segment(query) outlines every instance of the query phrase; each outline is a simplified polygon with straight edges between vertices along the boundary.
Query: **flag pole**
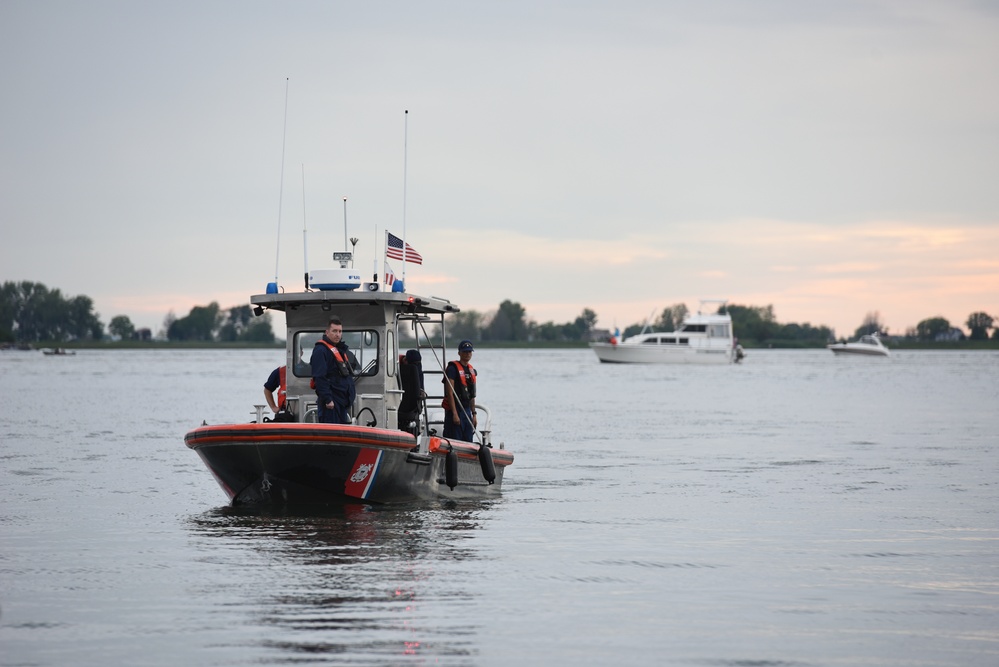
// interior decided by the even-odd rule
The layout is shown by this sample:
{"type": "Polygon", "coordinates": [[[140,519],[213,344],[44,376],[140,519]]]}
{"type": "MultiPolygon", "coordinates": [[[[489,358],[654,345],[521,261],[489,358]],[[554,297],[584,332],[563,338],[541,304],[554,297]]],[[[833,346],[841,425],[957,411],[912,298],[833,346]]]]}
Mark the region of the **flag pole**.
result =
{"type": "Polygon", "coordinates": [[[376,253],[373,257],[373,278],[372,282],[379,285],[378,274],[378,264],[377,249],[378,245],[377,240],[377,223],[375,226],[375,241],[373,245],[376,250],[376,253]]]}

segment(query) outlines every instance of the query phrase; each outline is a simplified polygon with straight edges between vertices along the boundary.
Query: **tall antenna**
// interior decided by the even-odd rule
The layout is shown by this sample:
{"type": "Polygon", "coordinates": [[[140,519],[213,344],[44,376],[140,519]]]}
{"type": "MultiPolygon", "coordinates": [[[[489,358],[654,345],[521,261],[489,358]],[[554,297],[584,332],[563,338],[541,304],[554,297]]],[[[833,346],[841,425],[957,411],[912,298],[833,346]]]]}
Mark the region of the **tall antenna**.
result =
{"type": "Polygon", "coordinates": [[[406,228],[406,209],[407,187],[408,151],[408,110],[405,110],[404,133],[404,172],[403,195],[403,213],[402,217],[403,229],[403,246],[402,251],[403,255],[402,266],[402,276],[403,284],[405,284],[407,259],[406,228]]]}
{"type": "Polygon", "coordinates": [[[303,256],[304,276],[305,290],[309,291],[308,255],[307,248],[307,224],[306,217],[305,194],[305,177],[304,162],[302,165],[302,186],[303,208],[303,256]]]}
{"type": "Polygon", "coordinates": [[[277,233],[275,273],[274,282],[267,286],[267,293],[278,293],[278,273],[280,253],[280,242],[281,220],[283,197],[283,184],[285,153],[288,103],[289,78],[286,78],[286,90],[283,131],[280,181],[279,192],[279,203],[277,233]]]}

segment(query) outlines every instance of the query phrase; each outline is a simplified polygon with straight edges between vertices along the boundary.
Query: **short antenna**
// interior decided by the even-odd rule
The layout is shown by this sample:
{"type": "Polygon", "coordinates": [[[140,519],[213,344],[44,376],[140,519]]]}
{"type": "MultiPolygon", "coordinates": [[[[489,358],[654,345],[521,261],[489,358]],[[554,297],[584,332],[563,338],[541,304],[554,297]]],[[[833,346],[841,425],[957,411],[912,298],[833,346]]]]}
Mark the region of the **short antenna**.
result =
{"type": "Polygon", "coordinates": [[[345,195],[343,198],[343,208],[344,230],[344,251],[348,251],[347,226],[347,198],[345,195]]]}

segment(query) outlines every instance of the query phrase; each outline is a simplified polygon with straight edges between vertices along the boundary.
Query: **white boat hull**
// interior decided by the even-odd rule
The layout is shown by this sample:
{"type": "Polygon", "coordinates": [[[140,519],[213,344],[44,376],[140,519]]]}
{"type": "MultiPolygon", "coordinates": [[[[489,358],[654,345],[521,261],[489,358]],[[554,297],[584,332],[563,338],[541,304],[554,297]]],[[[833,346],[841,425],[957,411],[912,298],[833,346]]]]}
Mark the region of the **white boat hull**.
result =
{"type": "Polygon", "coordinates": [[[723,348],[697,348],[679,345],[638,345],[602,343],[591,343],[590,345],[601,363],[650,363],[673,364],[725,364],[732,362],[732,350],[723,348]]]}
{"type": "Polygon", "coordinates": [[[887,349],[862,346],[851,346],[847,345],[827,346],[835,355],[854,356],[870,356],[887,357],[891,355],[887,349]]]}
{"type": "Polygon", "coordinates": [[[883,344],[880,339],[876,334],[862,336],[858,341],[831,344],[826,347],[836,355],[863,356],[869,356],[890,357],[890,351],[883,344]]]}

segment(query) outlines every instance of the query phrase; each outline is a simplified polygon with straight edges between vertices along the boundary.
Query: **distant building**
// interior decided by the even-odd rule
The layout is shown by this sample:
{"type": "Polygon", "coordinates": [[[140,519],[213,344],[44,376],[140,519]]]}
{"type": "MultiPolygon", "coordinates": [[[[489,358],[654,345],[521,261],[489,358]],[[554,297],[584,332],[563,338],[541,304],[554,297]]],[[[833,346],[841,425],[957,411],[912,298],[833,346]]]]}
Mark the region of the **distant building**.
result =
{"type": "Polygon", "coordinates": [[[612,332],[607,329],[600,329],[594,328],[589,331],[589,342],[605,342],[610,339],[612,332]]]}
{"type": "Polygon", "coordinates": [[[147,328],[140,328],[135,331],[134,335],[134,339],[145,342],[148,342],[152,340],[152,333],[151,329],[147,328]]]}
{"type": "Polygon", "coordinates": [[[959,328],[955,327],[951,327],[948,331],[939,333],[934,338],[935,342],[956,342],[964,340],[966,337],[963,331],[959,328]]]}

